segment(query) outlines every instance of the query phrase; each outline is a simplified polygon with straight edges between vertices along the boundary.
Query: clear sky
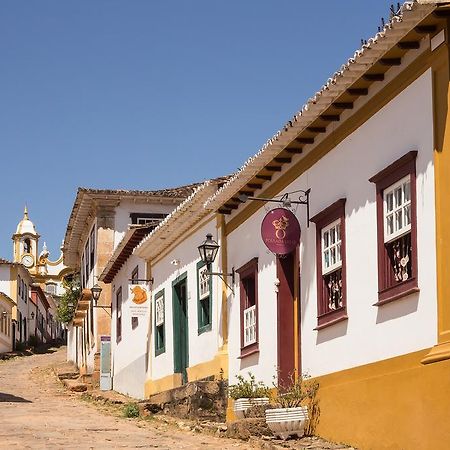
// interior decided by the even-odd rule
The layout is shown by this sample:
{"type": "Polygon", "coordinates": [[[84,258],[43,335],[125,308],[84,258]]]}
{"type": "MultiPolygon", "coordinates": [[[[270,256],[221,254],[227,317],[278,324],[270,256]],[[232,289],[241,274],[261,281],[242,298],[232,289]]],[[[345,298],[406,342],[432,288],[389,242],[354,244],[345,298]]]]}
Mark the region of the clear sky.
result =
{"type": "Polygon", "coordinates": [[[77,187],[155,189],[199,181],[233,172],[288,120],[360,46],[360,40],[375,35],[382,16],[389,17],[390,0],[228,0],[224,1],[210,0],[41,0],[32,2],[2,0],[0,4],[0,178],[0,256],[12,258],[11,236],[22,215],[25,202],[43,240],[47,241],[53,259],[57,258],[77,187]]]}

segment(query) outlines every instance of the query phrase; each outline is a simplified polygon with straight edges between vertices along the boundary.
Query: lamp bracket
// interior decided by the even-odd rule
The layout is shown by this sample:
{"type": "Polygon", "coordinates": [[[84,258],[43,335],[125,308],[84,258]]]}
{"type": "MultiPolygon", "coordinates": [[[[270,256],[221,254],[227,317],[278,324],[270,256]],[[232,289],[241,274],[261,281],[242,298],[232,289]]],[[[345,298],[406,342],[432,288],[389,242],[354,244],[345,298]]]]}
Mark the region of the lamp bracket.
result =
{"type": "Polygon", "coordinates": [[[267,202],[281,203],[284,207],[288,208],[292,205],[306,205],[307,213],[307,226],[309,229],[310,217],[310,201],[309,203],[311,189],[310,188],[306,190],[299,190],[283,194],[280,198],[269,198],[248,196],[244,194],[239,195],[239,199],[243,204],[248,200],[256,201],[267,202]],[[292,200],[290,196],[294,194],[298,194],[297,200],[292,200]]]}
{"type": "Polygon", "coordinates": [[[219,276],[226,285],[232,292],[234,295],[234,287],[233,287],[235,280],[235,270],[233,266],[231,273],[227,273],[213,272],[209,271],[205,273],[209,276],[214,275],[219,276]],[[229,285],[226,280],[226,277],[231,277],[232,281],[232,286],[229,285]]]}
{"type": "Polygon", "coordinates": [[[93,305],[93,308],[100,308],[104,310],[111,318],[112,316],[112,314],[107,310],[111,310],[112,312],[112,306],[104,305],[93,305]]]}

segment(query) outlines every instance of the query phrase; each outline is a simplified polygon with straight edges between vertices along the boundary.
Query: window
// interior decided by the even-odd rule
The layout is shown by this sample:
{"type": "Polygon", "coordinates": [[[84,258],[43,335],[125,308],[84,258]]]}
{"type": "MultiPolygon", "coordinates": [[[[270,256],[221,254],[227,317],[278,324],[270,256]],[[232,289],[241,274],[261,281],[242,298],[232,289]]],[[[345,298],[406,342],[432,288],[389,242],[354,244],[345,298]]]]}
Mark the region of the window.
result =
{"type": "Polygon", "coordinates": [[[84,266],[85,272],[85,281],[86,285],[87,285],[89,278],[90,273],[89,260],[89,241],[87,241],[85,246],[84,253],[84,258],[85,268],[84,266]]]}
{"type": "MultiPolygon", "coordinates": [[[[131,276],[131,283],[134,284],[138,284],[139,282],[139,268],[137,265],[133,270],[131,276]]],[[[136,329],[138,327],[139,323],[139,318],[137,317],[132,317],[131,320],[132,329],[136,329]]]]}
{"type": "Polygon", "coordinates": [[[317,298],[318,324],[315,330],[318,330],[336,323],[347,319],[346,310],[345,243],[345,199],[340,199],[312,218],[311,221],[316,224],[316,261],[317,283],[317,298]]]}
{"type": "Polygon", "coordinates": [[[81,261],[80,278],[80,282],[82,290],[83,289],[86,287],[86,283],[84,273],[84,256],[83,254],[81,261]]]}
{"type": "Polygon", "coordinates": [[[131,276],[132,285],[133,284],[138,284],[139,282],[139,268],[137,265],[133,270],[131,276]]]}
{"type": "Polygon", "coordinates": [[[24,240],[24,253],[31,253],[31,243],[30,238],[29,240],[28,238],[24,240]]]}
{"type": "Polygon", "coordinates": [[[91,272],[94,268],[95,262],[95,224],[91,231],[89,240],[90,242],[90,268],[91,272]]]}
{"type": "Polygon", "coordinates": [[[155,296],[155,357],[165,352],[165,307],[164,290],[160,290],[155,296]]]}
{"type": "Polygon", "coordinates": [[[122,335],[122,289],[123,288],[119,287],[116,293],[116,342],[120,342],[122,335]]]}
{"type": "Polygon", "coordinates": [[[56,293],[56,284],[54,283],[47,283],[46,287],[46,291],[48,294],[55,295],[56,293]]]}
{"type": "Polygon", "coordinates": [[[158,213],[132,213],[130,214],[131,224],[139,224],[137,225],[150,224],[155,225],[155,228],[167,215],[168,214],[158,213]]]}
{"type": "Polygon", "coordinates": [[[27,303],[28,295],[28,285],[24,283],[23,286],[23,299],[25,303],[27,303]]]}
{"type": "Polygon", "coordinates": [[[208,273],[208,268],[204,262],[201,261],[197,263],[197,285],[198,299],[197,303],[198,315],[198,334],[212,330],[212,313],[211,309],[212,301],[212,280],[208,273]]]}
{"type": "Polygon", "coordinates": [[[416,219],[416,177],[415,162],[417,155],[416,150],[408,153],[374,176],[369,180],[376,185],[378,267],[378,300],[374,305],[379,306],[402,297],[418,291],[417,268],[417,242],[416,219]]]}
{"type": "Polygon", "coordinates": [[[20,276],[18,276],[18,295],[21,299],[22,295],[22,280],[20,276]]]}
{"type": "Polygon", "coordinates": [[[236,271],[240,278],[239,284],[240,292],[240,306],[241,340],[241,358],[259,351],[258,346],[258,291],[257,286],[258,264],[258,257],[253,259],[236,271]]]}

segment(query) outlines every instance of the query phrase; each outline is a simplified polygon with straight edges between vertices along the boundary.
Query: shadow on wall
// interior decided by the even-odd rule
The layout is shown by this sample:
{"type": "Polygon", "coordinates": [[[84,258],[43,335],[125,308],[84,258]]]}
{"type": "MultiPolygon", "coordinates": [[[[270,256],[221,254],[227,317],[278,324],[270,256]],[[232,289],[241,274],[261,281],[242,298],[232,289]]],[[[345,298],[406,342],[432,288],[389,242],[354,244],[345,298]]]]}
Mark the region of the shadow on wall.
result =
{"type": "Polygon", "coordinates": [[[259,352],[258,352],[241,359],[240,360],[240,370],[242,370],[252,366],[257,366],[259,363],[259,352]]]}
{"type": "Polygon", "coordinates": [[[143,353],[127,365],[113,374],[113,389],[116,391],[134,398],[143,399],[144,397],[144,387],[146,379],[146,353],[143,353]]]}
{"type": "Polygon", "coordinates": [[[418,307],[419,296],[416,292],[408,296],[397,300],[391,303],[385,304],[382,308],[378,308],[376,322],[377,324],[385,322],[405,316],[413,313],[417,311],[418,307]]]}
{"type": "Polygon", "coordinates": [[[348,320],[347,320],[334,324],[334,325],[317,331],[316,344],[320,344],[343,336],[347,334],[348,320]]]}

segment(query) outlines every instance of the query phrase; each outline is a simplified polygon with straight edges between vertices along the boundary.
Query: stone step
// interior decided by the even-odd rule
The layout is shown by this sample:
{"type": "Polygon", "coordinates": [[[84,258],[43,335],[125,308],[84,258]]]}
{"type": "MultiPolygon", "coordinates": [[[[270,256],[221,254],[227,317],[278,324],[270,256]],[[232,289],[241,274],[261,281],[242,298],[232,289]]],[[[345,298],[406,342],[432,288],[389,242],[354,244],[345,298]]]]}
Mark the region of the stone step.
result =
{"type": "Polygon", "coordinates": [[[151,413],[163,412],[165,414],[186,419],[205,419],[219,421],[224,421],[227,407],[227,382],[220,380],[216,381],[196,381],[188,383],[180,387],[176,388],[153,395],[145,402],[144,408],[151,413]]]}
{"type": "Polygon", "coordinates": [[[68,379],[64,379],[63,382],[64,384],[70,391],[75,392],[85,392],[91,388],[88,384],[81,382],[78,380],[68,379]]]}

